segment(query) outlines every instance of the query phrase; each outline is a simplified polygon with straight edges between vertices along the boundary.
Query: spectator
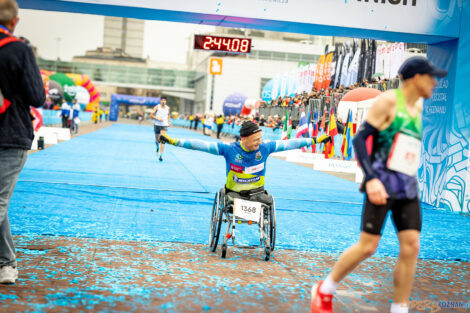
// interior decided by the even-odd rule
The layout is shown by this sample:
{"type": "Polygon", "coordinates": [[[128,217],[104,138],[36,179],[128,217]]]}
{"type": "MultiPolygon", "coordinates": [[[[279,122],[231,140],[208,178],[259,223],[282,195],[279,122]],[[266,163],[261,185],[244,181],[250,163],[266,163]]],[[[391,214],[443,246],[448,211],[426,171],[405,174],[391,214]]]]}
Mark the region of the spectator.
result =
{"type": "MultiPolygon", "coordinates": [[[[34,136],[30,110],[30,106],[41,107],[46,99],[43,83],[33,52],[25,43],[14,40],[0,47],[0,164],[0,283],[15,283],[18,276],[17,263],[8,217],[8,208],[11,196],[19,175],[27,159],[28,151],[31,147],[34,136]]],[[[13,33],[18,22],[18,6],[15,0],[0,0],[0,41],[9,37],[13,38],[13,33]]]]}
{"type": "Polygon", "coordinates": [[[70,106],[64,98],[62,101],[61,112],[62,128],[67,128],[68,126],[68,122],[70,114],[71,107],[70,106]]]}
{"type": "Polygon", "coordinates": [[[220,134],[223,128],[224,123],[224,119],[223,115],[219,115],[216,120],[217,128],[217,139],[220,139],[220,134]]]}
{"type": "Polygon", "coordinates": [[[260,115],[259,122],[259,126],[265,126],[266,124],[266,120],[264,116],[265,115],[260,115]]]}
{"type": "Polygon", "coordinates": [[[43,109],[47,109],[48,110],[52,108],[52,102],[50,98],[51,97],[46,97],[46,100],[43,106],[43,109]]]}
{"type": "Polygon", "coordinates": [[[75,98],[72,102],[73,103],[71,117],[72,115],[71,126],[71,132],[74,134],[78,134],[78,130],[80,122],[79,115],[81,109],[80,105],[75,98]]]}
{"type": "Polygon", "coordinates": [[[190,125],[189,129],[192,129],[193,127],[194,120],[194,116],[192,115],[189,116],[190,125]]]}
{"type": "Polygon", "coordinates": [[[195,118],[194,119],[194,130],[196,130],[197,132],[198,125],[200,121],[200,117],[199,114],[196,114],[195,118]]]}
{"type": "Polygon", "coordinates": [[[210,136],[211,136],[212,132],[212,128],[214,123],[214,119],[212,113],[210,113],[206,115],[204,122],[205,131],[204,134],[210,136]]]}

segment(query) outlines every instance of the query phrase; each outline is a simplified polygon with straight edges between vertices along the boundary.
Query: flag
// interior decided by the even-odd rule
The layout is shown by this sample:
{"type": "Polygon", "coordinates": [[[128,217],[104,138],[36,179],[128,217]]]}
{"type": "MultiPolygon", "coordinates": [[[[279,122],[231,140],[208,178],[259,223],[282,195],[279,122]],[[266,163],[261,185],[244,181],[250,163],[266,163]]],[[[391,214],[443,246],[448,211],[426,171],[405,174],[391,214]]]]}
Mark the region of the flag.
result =
{"type": "Polygon", "coordinates": [[[325,146],[324,152],[325,156],[325,158],[329,158],[335,154],[334,149],[334,136],[338,134],[335,118],[333,112],[333,107],[330,112],[330,120],[329,122],[327,134],[331,136],[331,142],[328,142],[325,146]]]}
{"type": "Polygon", "coordinates": [[[352,157],[352,147],[353,129],[352,118],[352,114],[349,114],[348,122],[346,129],[346,136],[345,134],[346,140],[346,145],[344,151],[344,158],[349,161],[352,157]]]}
{"type": "Polygon", "coordinates": [[[309,110],[307,118],[308,128],[308,137],[310,137],[310,139],[313,135],[313,123],[311,122],[312,114],[311,110],[309,110]]]}
{"type": "Polygon", "coordinates": [[[351,110],[348,110],[348,115],[346,120],[345,127],[343,135],[342,145],[341,148],[341,152],[344,159],[345,157],[345,149],[347,146],[346,140],[347,138],[346,133],[347,135],[349,119],[350,119],[351,110]]]}
{"type": "MultiPolygon", "coordinates": [[[[309,110],[307,116],[306,123],[307,121],[307,131],[306,135],[303,136],[311,139],[313,130],[311,120],[311,110],[309,110]]],[[[303,147],[301,148],[302,152],[307,152],[307,151],[306,147],[303,147]]],[[[312,146],[313,148],[313,145],[312,146]]]]}
{"type": "Polygon", "coordinates": [[[304,135],[308,135],[308,126],[307,119],[305,115],[304,109],[302,109],[302,112],[300,118],[296,136],[298,138],[303,137],[307,137],[304,135]]]}
{"type": "Polygon", "coordinates": [[[338,133],[336,121],[333,111],[333,108],[331,108],[330,114],[329,131],[329,135],[332,137],[336,135],[338,135],[338,133]]]}
{"type": "Polygon", "coordinates": [[[321,119],[320,129],[323,131],[325,131],[325,125],[326,113],[326,109],[323,114],[322,121],[321,119]]]}
{"type": "Polygon", "coordinates": [[[288,114],[288,112],[286,109],[286,118],[284,122],[284,127],[281,135],[281,139],[284,140],[290,139],[292,130],[292,123],[291,119],[288,114]]]}
{"type": "MultiPolygon", "coordinates": [[[[317,111],[314,111],[313,117],[313,121],[309,126],[309,131],[310,137],[316,137],[318,134],[318,116],[317,111]]],[[[316,151],[316,144],[312,145],[312,153],[315,153],[316,151]]]]}
{"type": "Polygon", "coordinates": [[[292,128],[292,121],[291,117],[289,117],[287,131],[287,139],[290,139],[291,138],[292,128]]]}

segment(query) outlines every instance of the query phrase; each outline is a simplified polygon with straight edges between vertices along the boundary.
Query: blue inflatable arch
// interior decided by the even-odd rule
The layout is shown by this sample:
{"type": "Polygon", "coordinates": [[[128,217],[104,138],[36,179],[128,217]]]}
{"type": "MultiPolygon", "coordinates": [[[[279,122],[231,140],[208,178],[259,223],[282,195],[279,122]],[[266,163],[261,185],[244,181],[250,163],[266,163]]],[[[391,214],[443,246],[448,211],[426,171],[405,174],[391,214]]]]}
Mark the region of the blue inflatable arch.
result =
{"type": "Polygon", "coordinates": [[[110,121],[117,121],[119,113],[119,105],[137,105],[154,106],[160,104],[160,98],[146,97],[142,97],[129,95],[117,94],[112,94],[110,104],[109,117],[110,121]]]}

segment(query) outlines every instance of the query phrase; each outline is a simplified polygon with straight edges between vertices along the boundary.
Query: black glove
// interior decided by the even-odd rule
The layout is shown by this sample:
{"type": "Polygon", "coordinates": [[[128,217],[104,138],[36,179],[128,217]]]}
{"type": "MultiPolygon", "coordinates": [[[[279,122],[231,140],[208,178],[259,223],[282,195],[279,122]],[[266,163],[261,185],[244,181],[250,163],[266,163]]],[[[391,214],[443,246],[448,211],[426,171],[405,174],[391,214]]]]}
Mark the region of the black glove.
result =
{"type": "Polygon", "coordinates": [[[315,142],[318,144],[323,143],[331,142],[332,140],[331,136],[323,134],[324,135],[321,135],[315,138],[315,142]]]}
{"type": "Polygon", "coordinates": [[[176,145],[177,141],[178,140],[170,138],[167,134],[161,134],[159,138],[159,142],[164,144],[168,143],[172,145],[176,145]]]}

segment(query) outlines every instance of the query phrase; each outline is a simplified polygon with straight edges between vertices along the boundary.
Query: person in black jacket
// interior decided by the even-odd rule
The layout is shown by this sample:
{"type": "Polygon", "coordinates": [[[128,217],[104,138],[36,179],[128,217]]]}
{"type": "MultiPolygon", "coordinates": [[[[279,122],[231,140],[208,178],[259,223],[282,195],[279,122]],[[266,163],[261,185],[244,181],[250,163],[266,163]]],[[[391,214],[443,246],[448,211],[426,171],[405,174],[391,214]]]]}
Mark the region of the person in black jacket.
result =
{"type": "Polygon", "coordinates": [[[34,136],[30,106],[41,107],[46,99],[45,92],[39,70],[31,48],[22,41],[15,38],[12,34],[18,22],[18,6],[15,0],[0,0],[0,117],[0,283],[14,283],[18,276],[16,256],[8,218],[8,208],[15,184],[27,158],[27,152],[31,147],[34,136]]]}

